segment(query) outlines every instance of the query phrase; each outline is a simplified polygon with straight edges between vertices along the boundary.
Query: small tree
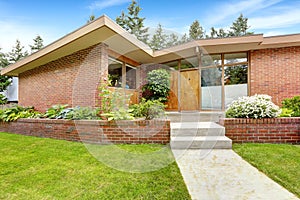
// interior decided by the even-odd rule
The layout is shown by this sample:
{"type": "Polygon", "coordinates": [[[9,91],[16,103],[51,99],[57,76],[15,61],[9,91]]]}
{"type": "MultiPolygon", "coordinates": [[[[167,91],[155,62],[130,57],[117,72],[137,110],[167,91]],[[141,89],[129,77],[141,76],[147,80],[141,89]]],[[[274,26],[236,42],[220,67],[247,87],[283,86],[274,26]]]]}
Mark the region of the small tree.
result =
{"type": "Polygon", "coordinates": [[[147,84],[143,86],[143,97],[148,100],[158,100],[162,102],[167,102],[168,100],[169,93],[170,89],[170,75],[166,69],[156,69],[158,70],[153,70],[148,73],[147,76],[147,84]]]}
{"type": "Polygon", "coordinates": [[[163,33],[163,30],[161,24],[158,24],[158,26],[156,30],[154,36],[153,34],[152,38],[150,42],[149,45],[153,50],[158,50],[166,47],[166,44],[168,36],[167,35],[163,33]]]}
{"type": "Polygon", "coordinates": [[[191,25],[189,31],[189,35],[190,39],[194,40],[198,40],[203,38],[204,36],[204,30],[202,26],[200,24],[198,20],[195,20],[191,25]]]}
{"type": "MultiPolygon", "coordinates": [[[[7,76],[0,75],[0,92],[1,92],[5,91],[7,87],[11,84],[11,77],[7,76]]],[[[9,65],[8,58],[7,60],[7,55],[1,52],[0,53],[0,70],[4,68],[9,65]]]]}
{"type": "Polygon", "coordinates": [[[28,56],[28,52],[26,51],[24,51],[24,45],[23,47],[18,39],[17,38],[15,46],[13,46],[12,50],[8,54],[8,59],[9,63],[14,63],[27,56],[28,56]]]}
{"type": "Polygon", "coordinates": [[[44,45],[43,44],[43,39],[38,35],[37,34],[36,38],[33,39],[34,43],[33,45],[29,45],[29,46],[31,49],[31,53],[33,53],[41,49],[41,47],[42,49],[44,45]]]}
{"type": "Polygon", "coordinates": [[[241,15],[235,20],[230,28],[231,30],[229,32],[229,36],[240,36],[253,34],[253,32],[250,32],[247,30],[251,27],[249,26],[248,25],[248,18],[243,17],[243,14],[239,14],[241,15]]]}

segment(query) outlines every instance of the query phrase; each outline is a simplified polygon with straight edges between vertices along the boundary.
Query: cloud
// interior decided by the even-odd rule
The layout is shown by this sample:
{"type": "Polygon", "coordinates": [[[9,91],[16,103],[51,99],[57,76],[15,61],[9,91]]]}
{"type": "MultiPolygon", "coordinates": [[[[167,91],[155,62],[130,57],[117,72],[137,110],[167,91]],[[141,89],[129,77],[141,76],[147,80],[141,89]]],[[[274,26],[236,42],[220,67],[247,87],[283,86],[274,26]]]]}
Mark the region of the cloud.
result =
{"type": "Polygon", "coordinates": [[[216,7],[213,12],[210,12],[209,16],[206,17],[206,24],[211,25],[209,26],[214,26],[226,23],[229,21],[231,22],[232,21],[232,17],[236,18],[239,14],[243,13],[245,15],[251,14],[252,13],[269,7],[281,2],[282,0],[242,0],[244,1],[239,1],[236,3],[233,2],[229,3],[223,3],[216,7]],[[221,14],[216,14],[216,13],[220,13],[221,14]]]}
{"type": "Polygon", "coordinates": [[[92,3],[89,7],[90,10],[102,10],[106,8],[120,5],[130,2],[132,1],[130,0],[102,0],[100,1],[96,1],[92,3]]]}

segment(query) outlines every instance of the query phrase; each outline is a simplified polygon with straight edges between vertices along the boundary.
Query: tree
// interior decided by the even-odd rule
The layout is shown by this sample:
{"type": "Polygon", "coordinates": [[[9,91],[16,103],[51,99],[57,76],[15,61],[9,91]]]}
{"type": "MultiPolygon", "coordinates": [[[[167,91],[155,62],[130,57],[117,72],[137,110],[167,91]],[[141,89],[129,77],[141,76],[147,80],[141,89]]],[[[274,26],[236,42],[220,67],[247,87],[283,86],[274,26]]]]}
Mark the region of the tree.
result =
{"type": "Polygon", "coordinates": [[[153,50],[157,50],[167,47],[166,45],[168,36],[167,35],[163,33],[163,30],[161,24],[158,24],[158,26],[153,36],[152,37],[152,38],[149,43],[149,45],[153,50]]]}
{"type": "Polygon", "coordinates": [[[182,44],[190,41],[186,33],[181,37],[181,38],[179,42],[179,44],[182,44]]]}
{"type": "Polygon", "coordinates": [[[176,33],[171,33],[171,34],[167,36],[166,48],[167,47],[169,47],[177,45],[180,43],[178,36],[179,35],[174,34],[176,33]]]}
{"type": "Polygon", "coordinates": [[[88,21],[87,19],[87,23],[89,23],[95,20],[95,18],[96,18],[94,14],[92,14],[91,16],[90,14],[88,21]]]}
{"type": "MultiPolygon", "coordinates": [[[[11,84],[11,77],[7,76],[0,75],[0,92],[1,92],[5,91],[7,87],[11,84]]],[[[7,66],[9,65],[9,63],[7,59],[7,55],[1,52],[0,53],[0,69],[2,69],[7,66]]]]}
{"type": "Polygon", "coordinates": [[[41,47],[42,49],[44,45],[43,44],[43,39],[38,35],[37,34],[36,38],[33,39],[34,43],[33,45],[29,45],[31,49],[31,53],[33,53],[41,49],[41,47]]]}
{"type": "Polygon", "coordinates": [[[191,25],[189,31],[189,35],[190,39],[194,40],[198,40],[203,38],[204,36],[204,30],[202,26],[200,24],[198,20],[195,20],[191,25]]]}
{"type": "Polygon", "coordinates": [[[248,32],[248,28],[249,30],[250,26],[248,26],[248,18],[243,17],[243,14],[239,14],[241,15],[235,20],[230,28],[229,35],[230,36],[240,36],[253,34],[253,32],[248,32]]]}
{"type": "Polygon", "coordinates": [[[12,50],[8,54],[8,60],[10,64],[14,63],[23,58],[27,56],[28,56],[28,52],[23,50],[24,48],[24,46],[21,46],[21,44],[19,40],[17,38],[15,46],[13,46],[12,50]]]}
{"type": "Polygon", "coordinates": [[[137,3],[135,0],[132,0],[132,2],[129,6],[128,8],[128,12],[126,15],[123,10],[121,14],[121,15],[116,18],[116,23],[118,24],[130,33],[135,35],[137,38],[147,44],[149,36],[148,31],[148,30],[149,29],[144,27],[144,22],[145,18],[139,17],[139,14],[141,10],[141,8],[137,3]]]}

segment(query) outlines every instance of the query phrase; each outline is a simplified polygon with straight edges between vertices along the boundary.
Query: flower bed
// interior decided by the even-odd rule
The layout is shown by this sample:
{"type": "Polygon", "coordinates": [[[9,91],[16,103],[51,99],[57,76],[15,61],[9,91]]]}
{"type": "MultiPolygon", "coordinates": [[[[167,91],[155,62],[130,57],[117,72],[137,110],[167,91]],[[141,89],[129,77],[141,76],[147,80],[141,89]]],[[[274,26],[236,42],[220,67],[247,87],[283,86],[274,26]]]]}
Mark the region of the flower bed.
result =
{"type": "Polygon", "coordinates": [[[0,131],[32,136],[51,138],[72,141],[84,142],[102,144],[129,144],[152,143],[167,144],[170,140],[170,120],[131,120],[113,121],[91,120],[67,120],[45,119],[18,119],[17,121],[11,122],[0,122],[0,131]]]}
{"type": "Polygon", "coordinates": [[[226,136],[233,140],[233,142],[240,143],[250,142],[265,143],[283,143],[300,144],[300,117],[293,117],[291,118],[276,118],[254,119],[234,118],[230,118],[220,119],[219,124],[225,127],[226,136]]]}

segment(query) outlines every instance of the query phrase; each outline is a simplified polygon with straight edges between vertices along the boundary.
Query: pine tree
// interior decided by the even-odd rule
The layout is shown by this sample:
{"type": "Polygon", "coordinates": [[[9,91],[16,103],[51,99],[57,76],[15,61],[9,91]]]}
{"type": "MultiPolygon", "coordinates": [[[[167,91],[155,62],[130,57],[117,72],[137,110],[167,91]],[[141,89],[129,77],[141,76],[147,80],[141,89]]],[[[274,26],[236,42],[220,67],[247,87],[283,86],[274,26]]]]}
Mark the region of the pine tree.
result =
{"type": "Polygon", "coordinates": [[[200,24],[198,20],[195,20],[191,25],[189,31],[189,35],[190,39],[194,40],[198,40],[203,38],[204,36],[204,32],[203,28],[200,24]]]}
{"type": "Polygon", "coordinates": [[[179,36],[174,33],[171,33],[171,34],[167,36],[166,48],[167,47],[171,47],[179,44],[180,42],[178,37],[179,36]]]}
{"type": "Polygon", "coordinates": [[[243,17],[243,14],[239,14],[241,15],[235,20],[230,28],[231,30],[229,32],[229,36],[241,36],[246,35],[253,34],[253,32],[248,32],[248,28],[249,30],[250,26],[248,26],[248,18],[243,17]]]}
{"type": "Polygon", "coordinates": [[[179,44],[182,44],[190,41],[186,33],[181,37],[181,38],[179,42],[179,44]]]}
{"type": "Polygon", "coordinates": [[[41,49],[41,47],[42,49],[44,45],[43,44],[43,39],[38,35],[37,34],[36,38],[33,39],[34,43],[33,45],[29,45],[31,49],[31,53],[33,53],[41,49]]]}
{"type": "MultiPolygon", "coordinates": [[[[0,92],[1,92],[5,91],[7,87],[11,84],[11,77],[7,76],[0,75],[0,92]]],[[[1,52],[0,53],[0,70],[9,65],[9,63],[7,59],[7,55],[1,52]]],[[[1,47],[0,49],[1,51],[1,47]]]]}
{"type": "Polygon", "coordinates": [[[148,31],[148,30],[149,29],[144,27],[144,22],[145,18],[138,17],[141,10],[141,8],[137,3],[135,0],[132,0],[132,2],[129,6],[128,9],[128,13],[126,14],[122,11],[121,15],[116,18],[116,23],[118,24],[130,33],[135,35],[137,38],[147,44],[149,36],[148,31]]]}
{"type": "Polygon", "coordinates": [[[87,19],[87,23],[89,23],[95,20],[95,18],[96,18],[94,14],[92,14],[91,16],[90,14],[88,21],[87,19]]]}
{"type": "Polygon", "coordinates": [[[158,26],[156,30],[149,43],[149,45],[153,50],[157,50],[167,47],[167,41],[168,37],[167,35],[163,33],[163,30],[161,24],[158,24],[158,26]]]}
{"type": "Polygon", "coordinates": [[[13,49],[8,54],[8,59],[9,63],[14,63],[23,58],[27,56],[28,56],[28,52],[23,50],[24,48],[24,46],[21,46],[21,44],[19,40],[17,38],[15,46],[13,46],[13,49]]]}

